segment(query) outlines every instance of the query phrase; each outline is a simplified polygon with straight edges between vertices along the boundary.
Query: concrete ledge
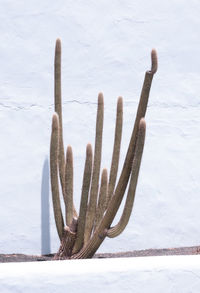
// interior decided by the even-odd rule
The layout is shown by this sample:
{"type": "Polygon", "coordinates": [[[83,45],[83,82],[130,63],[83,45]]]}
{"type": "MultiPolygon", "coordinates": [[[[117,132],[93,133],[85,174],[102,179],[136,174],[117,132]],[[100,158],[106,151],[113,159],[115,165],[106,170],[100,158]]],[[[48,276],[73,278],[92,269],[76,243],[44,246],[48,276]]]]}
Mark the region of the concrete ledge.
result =
{"type": "Polygon", "coordinates": [[[154,292],[195,293],[200,293],[200,255],[194,256],[169,256],[149,257],[129,258],[107,259],[74,260],[70,261],[55,261],[19,263],[4,263],[0,264],[0,292],[4,293],[11,292],[71,292],[93,292],[93,291],[106,293],[107,292],[132,292],[137,293],[154,292]]]}

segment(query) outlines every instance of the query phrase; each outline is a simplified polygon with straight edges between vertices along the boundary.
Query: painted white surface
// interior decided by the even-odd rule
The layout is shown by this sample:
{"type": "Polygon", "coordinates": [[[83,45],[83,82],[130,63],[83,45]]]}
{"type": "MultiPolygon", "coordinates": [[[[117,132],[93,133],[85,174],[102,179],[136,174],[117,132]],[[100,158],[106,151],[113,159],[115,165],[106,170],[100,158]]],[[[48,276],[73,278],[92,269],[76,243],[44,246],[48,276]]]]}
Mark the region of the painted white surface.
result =
{"type": "Polygon", "coordinates": [[[63,292],[94,292],[120,292],[151,293],[175,293],[179,292],[184,293],[199,293],[200,287],[200,256],[166,256],[164,257],[156,257],[113,259],[101,259],[66,261],[46,262],[24,263],[12,263],[0,264],[0,290],[5,293],[12,292],[54,292],[58,293],[63,292]]]}
{"type": "MultiPolygon", "coordinates": [[[[200,48],[200,1],[177,0],[169,1],[148,0],[76,1],[0,0],[0,56],[1,60],[0,81],[0,131],[1,135],[0,154],[0,203],[0,253],[38,253],[50,251],[50,246],[41,245],[41,197],[43,164],[49,153],[51,118],[53,111],[53,65],[55,40],[58,36],[62,39],[63,97],[63,110],[65,145],[71,144],[74,152],[75,180],[75,201],[78,209],[86,144],[90,141],[94,146],[94,136],[97,93],[103,91],[105,98],[105,116],[102,167],[109,167],[113,140],[116,102],[119,95],[124,96],[124,122],[121,163],[124,158],[129,139],[145,71],[150,68],[150,52],[153,46],[158,50],[159,68],[153,83],[147,115],[147,137],[133,214],[125,232],[119,238],[106,240],[100,249],[101,252],[123,251],[138,249],[198,245],[200,221],[199,211],[200,203],[199,159],[200,155],[200,60],[199,56],[200,48]]],[[[51,202],[50,200],[50,231],[44,237],[51,239],[51,252],[57,250],[59,244],[54,225],[51,202]]],[[[46,197],[46,209],[48,209],[48,191],[46,197]]],[[[44,223],[48,219],[48,211],[44,223]]]]}

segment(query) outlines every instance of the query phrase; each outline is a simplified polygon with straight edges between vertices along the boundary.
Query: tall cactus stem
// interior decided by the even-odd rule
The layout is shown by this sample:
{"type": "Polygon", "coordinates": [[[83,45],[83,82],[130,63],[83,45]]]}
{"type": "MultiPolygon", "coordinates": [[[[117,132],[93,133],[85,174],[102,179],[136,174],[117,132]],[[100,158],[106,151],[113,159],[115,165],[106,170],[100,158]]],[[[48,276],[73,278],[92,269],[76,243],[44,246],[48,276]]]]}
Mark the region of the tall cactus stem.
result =
{"type": "Polygon", "coordinates": [[[65,161],[64,148],[63,137],[62,116],[62,108],[61,87],[61,40],[57,38],[56,43],[55,51],[54,70],[54,97],[55,111],[58,115],[59,119],[59,151],[58,155],[59,171],[61,184],[63,193],[64,193],[64,182],[65,178],[64,174],[65,170],[65,161]]]}
{"type": "Polygon", "coordinates": [[[63,235],[64,229],[64,224],[61,207],[60,202],[59,192],[58,175],[58,159],[59,139],[59,123],[58,116],[56,113],[53,115],[52,124],[52,129],[50,147],[50,164],[51,184],[52,196],[54,213],[55,221],[58,234],[58,235],[61,241],[63,235]]]}
{"type": "MultiPolygon", "coordinates": [[[[120,177],[116,188],[113,197],[114,197],[113,201],[111,200],[109,205],[111,205],[112,207],[111,213],[108,211],[110,211],[109,206],[105,216],[105,220],[106,224],[111,225],[112,222],[115,216],[123,198],[124,193],[128,182],[131,171],[132,164],[135,151],[136,142],[138,131],[138,130],[140,119],[145,117],[148,102],[151,85],[154,74],[154,72],[150,71],[146,71],[143,85],[139,103],[138,107],[135,121],[129,145],[124,163],[120,177]]],[[[151,55],[152,68],[158,67],[157,66],[157,61],[155,65],[155,60],[157,60],[156,50],[152,50],[154,51],[151,55]]]]}
{"type": "Polygon", "coordinates": [[[85,235],[84,242],[86,243],[89,239],[91,235],[94,223],[97,201],[98,189],[101,160],[102,144],[103,123],[104,113],[104,105],[103,94],[99,92],[98,99],[98,105],[96,123],[96,132],[95,143],[94,160],[94,164],[93,166],[92,177],[90,195],[87,213],[86,218],[85,235]]]}
{"type": "Polygon", "coordinates": [[[138,134],[136,146],[135,155],[133,161],[131,176],[127,197],[124,209],[122,215],[118,224],[113,227],[109,229],[108,228],[107,235],[108,237],[113,238],[117,236],[122,233],[128,223],[132,210],[134,201],[136,188],[138,179],[139,172],[142,156],[145,138],[146,124],[144,119],[142,118],[140,121],[138,134]]]}
{"type": "Polygon", "coordinates": [[[70,146],[67,147],[66,155],[65,174],[65,188],[64,197],[66,216],[66,225],[69,226],[70,226],[71,223],[73,218],[73,156],[72,147],[70,146]]]}
{"type": "Polygon", "coordinates": [[[108,188],[107,201],[107,206],[112,196],[115,186],[117,176],[119,161],[120,152],[121,142],[122,133],[123,117],[123,101],[122,97],[119,97],[118,100],[117,107],[116,122],[115,131],[115,135],[114,142],[112,159],[110,172],[108,188]]]}
{"type": "Polygon", "coordinates": [[[84,172],[83,179],[82,191],[81,198],[79,214],[77,230],[77,234],[75,244],[73,250],[73,254],[78,252],[82,247],[84,243],[84,236],[85,226],[87,207],[89,190],[90,186],[92,169],[92,158],[93,160],[92,148],[91,144],[88,144],[86,150],[86,156],[84,172]]]}

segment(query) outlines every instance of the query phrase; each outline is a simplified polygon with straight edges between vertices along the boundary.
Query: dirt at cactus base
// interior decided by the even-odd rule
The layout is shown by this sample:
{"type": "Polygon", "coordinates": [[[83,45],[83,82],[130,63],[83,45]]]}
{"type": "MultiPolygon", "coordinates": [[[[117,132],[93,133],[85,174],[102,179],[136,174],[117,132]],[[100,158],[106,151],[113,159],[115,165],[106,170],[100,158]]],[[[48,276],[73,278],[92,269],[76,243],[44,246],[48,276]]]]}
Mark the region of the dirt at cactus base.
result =
{"type": "MultiPolygon", "coordinates": [[[[123,252],[113,253],[99,253],[95,254],[93,258],[111,258],[132,257],[157,256],[178,255],[196,255],[200,254],[200,246],[194,246],[192,247],[183,247],[175,248],[155,249],[139,250],[123,252]]],[[[0,261],[1,263],[12,262],[23,262],[38,261],[42,261],[53,260],[54,254],[46,255],[36,255],[14,254],[0,254],[0,261]]]]}

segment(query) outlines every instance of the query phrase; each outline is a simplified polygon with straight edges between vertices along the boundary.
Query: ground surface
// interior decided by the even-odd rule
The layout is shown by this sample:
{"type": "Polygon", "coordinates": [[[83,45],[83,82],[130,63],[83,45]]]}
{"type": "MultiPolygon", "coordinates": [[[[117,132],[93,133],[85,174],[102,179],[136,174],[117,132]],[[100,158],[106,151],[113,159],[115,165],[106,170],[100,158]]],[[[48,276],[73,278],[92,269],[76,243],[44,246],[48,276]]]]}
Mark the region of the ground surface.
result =
{"type": "MultiPolygon", "coordinates": [[[[153,256],[178,255],[195,255],[200,254],[200,246],[194,246],[192,247],[171,248],[161,249],[155,249],[139,250],[123,252],[113,253],[98,253],[94,255],[94,258],[111,258],[132,257],[153,256]]],[[[42,261],[53,260],[53,258],[54,254],[45,255],[39,256],[41,255],[35,255],[15,254],[0,254],[0,262],[23,262],[38,261],[42,261]]]]}

